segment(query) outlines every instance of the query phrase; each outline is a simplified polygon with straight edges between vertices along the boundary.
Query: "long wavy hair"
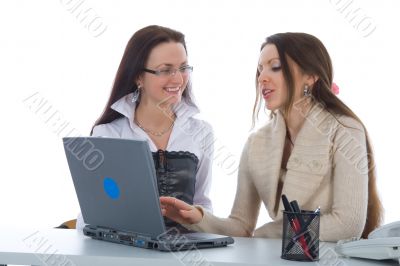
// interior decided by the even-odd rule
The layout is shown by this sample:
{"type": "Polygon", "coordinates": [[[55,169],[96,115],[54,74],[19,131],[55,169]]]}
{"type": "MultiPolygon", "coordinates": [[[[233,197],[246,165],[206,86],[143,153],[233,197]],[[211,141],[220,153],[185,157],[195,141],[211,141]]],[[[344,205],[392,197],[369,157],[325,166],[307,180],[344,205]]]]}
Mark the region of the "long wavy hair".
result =
{"type": "MultiPolygon", "coordinates": [[[[109,98],[105,107],[100,117],[97,119],[92,128],[91,133],[96,125],[109,123],[118,118],[124,116],[111,108],[111,105],[127,94],[134,92],[138,89],[136,82],[142,73],[151,51],[159,44],[171,42],[182,43],[187,54],[185,38],[182,33],[172,29],[156,25],[152,25],[141,29],[134,33],[127,45],[119,66],[109,98]]],[[[192,96],[192,88],[190,80],[182,94],[182,99],[189,105],[195,106],[192,96]]],[[[140,104],[140,97],[137,103],[140,104]]]]}
{"type": "MultiPolygon", "coordinates": [[[[319,103],[324,106],[326,110],[332,114],[335,118],[339,116],[347,116],[356,120],[364,127],[366,138],[368,161],[368,203],[366,223],[362,235],[363,238],[367,238],[368,234],[380,225],[383,219],[383,207],[379,198],[376,182],[375,162],[372,148],[367,130],[356,114],[331,91],[333,76],[333,70],[330,57],[325,47],[319,39],[309,34],[301,33],[279,33],[274,35],[267,37],[265,42],[261,45],[261,50],[268,44],[272,44],[276,46],[279,56],[283,75],[288,92],[288,96],[282,110],[284,116],[288,115],[294,104],[294,79],[288,61],[288,56],[297,64],[303,73],[317,76],[318,80],[314,84],[311,91],[312,97],[312,101],[319,103]]],[[[253,109],[253,127],[254,127],[261,105],[260,93],[257,88],[257,81],[260,74],[257,69],[256,76],[256,97],[253,109]]]]}

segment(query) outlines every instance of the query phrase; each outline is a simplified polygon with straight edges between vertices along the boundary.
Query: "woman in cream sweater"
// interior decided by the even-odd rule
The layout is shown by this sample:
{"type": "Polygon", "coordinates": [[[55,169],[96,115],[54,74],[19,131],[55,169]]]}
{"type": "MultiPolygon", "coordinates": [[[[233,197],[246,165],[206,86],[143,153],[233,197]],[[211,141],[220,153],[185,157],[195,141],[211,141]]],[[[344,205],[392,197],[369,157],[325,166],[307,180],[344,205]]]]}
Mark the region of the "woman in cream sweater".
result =
{"type": "Polygon", "coordinates": [[[283,207],[280,198],[283,193],[290,199],[297,199],[301,209],[313,210],[321,206],[320,231],[320,240],[325,241],[335,241],[352,237],[366,237],[368,233],[379,225],[382,215],[382,207],[377,194],[373,155],[367,132],[359,118],[331,91],[333,72],[330,57],[324,45],[314,36],[302,33],[281,33],[269,36],[262,45],[256,76],[257,91],[253,114],[253,125],[263,98],[266,108],[271,110],[271,119],[268,124],[250,136],[243,150],[240,163],[236,196],[230,216],[226,218],[218,218],[199,206],[193,206],[171,197],[160,197],[163,215],[180,223],[191,229],[234,236],[246,236],[279,238],[282,234],[282,213],[283,207]],[[259,228],[255,229],[261,203],[264,204],[272,220],[259,228]]]}

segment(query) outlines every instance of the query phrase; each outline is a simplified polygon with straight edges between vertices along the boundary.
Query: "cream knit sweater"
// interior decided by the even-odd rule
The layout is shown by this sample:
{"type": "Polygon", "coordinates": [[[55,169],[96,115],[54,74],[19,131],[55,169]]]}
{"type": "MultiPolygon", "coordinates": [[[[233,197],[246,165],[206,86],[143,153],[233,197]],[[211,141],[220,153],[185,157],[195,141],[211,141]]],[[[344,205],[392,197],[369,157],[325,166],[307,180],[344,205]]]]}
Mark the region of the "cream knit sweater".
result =
{"type": "Polygon", "coordinates": [[[303,210],[314,210],[319,206],[321,207],[320,230],[320,240],[325,241],[335,241],[361,235],[366,219],[368,196],[368,166],[365,133],[361,124],[348,117],[340,117],[339,122],[329,113],[316,104],[307,115],[306,119],[295,141],[293,150],[287,164],[287,171],[282,172],[281,166],[286,130],[284,118],[279,112],[268,124],[250,136],[243,150],[239,167],[236,197],[229,218],[219,218],[204,210],[204,216],[200,223],[193,225],[184,225],[194,230],[234,236],[247,236],[277,238],[282,238],[282,214],[283,206],[280,200],[278,211],[275,211],[276,200],[280,198],[277,187],[281,174],[284,180],[282,191],[291,200],[296,199],[303,210]],[[261,203],[265,206],[272,221],[265,224],[259,228],[255,229],[261,203]]]}

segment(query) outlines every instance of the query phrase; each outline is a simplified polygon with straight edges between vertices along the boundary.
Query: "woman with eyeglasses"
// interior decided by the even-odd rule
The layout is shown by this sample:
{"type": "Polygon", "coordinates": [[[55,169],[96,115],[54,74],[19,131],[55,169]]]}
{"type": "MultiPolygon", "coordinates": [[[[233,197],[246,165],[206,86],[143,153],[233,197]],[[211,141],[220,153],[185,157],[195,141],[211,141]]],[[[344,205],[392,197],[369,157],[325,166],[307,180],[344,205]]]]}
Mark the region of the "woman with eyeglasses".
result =
{"type": "MultiPolygon", "coordinates": [[[[112,90],[104,111],[93,127],[90,135],[141,140],[146,140],[152,152],[155,165],[159,194],[165,196],[173,196],[189,204],[199,205],[208,211],[212,212],[212,206],[208,195],[211,182],[211,173],[213,146],[213,134],[211,126],[207,123],[195,117],[199,111],[192,98],[190,76],[193,69],[188,63],[186,44],[183,33],[168,28],[154,25],[143,28],[136,32],[129,41],[126,48],[116,75],[112,90]]],[[[80,214],[77,223],[77,229],[84,228],[84,222],[80,214]]],[[[166,226],[172,226],[177,224],[167,219],[166,226]]]]}
{"type": "Polygon", "coordinates": [[[382,206],[377,193],[373,153],[366,129],[359,118],[332,91],[333,70],[330,57],[324,45],[314,36],[303,33],[281,33],[269,36],[262,45],[256,75],[256,100],[253,111],[253,127],[262,101],[271,112],[271,121],[249,137],[243,150],[239,168],[236,197],[229,217],[224,219],[216,217],[199,206],[193,206],[172,197],[161,197],[162,211],[165,216],[195,230],[234,236],[282,238],[283,205],[281,199],[283,194],[291,200],[296,200],[302,210],[317,210],[320,205],[320,239],[324,241],[333,241],[361,236],[366,238],[371,231],[380,225],[382,214],[382,206]],[[256,229],[256,224],[261,203],[264,204],[272,221],[256,229]]]}

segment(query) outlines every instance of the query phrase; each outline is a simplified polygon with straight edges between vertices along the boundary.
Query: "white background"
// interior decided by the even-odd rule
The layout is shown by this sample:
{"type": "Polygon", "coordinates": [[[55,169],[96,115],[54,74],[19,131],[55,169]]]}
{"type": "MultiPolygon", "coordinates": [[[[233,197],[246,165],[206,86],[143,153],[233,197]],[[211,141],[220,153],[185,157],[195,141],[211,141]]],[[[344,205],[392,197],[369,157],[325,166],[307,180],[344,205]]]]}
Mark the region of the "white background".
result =
{"type": "MultiPolygon", "coordinates": [[[[195,96],[204,116],[214,127],[217,145],[229,160],[237,164],[243,145],[250,131],[252,107],[255,95],[254,79],[260,45],[267,36],[278,32],[297,31],[313,34],[324,42],[333,60],[336,82],[340,87],[339,97],[356,112],[368,128],[376,153],[379,190],[386,210],[385,223],[400,219],[399,196],[399,130],[398,121],[399,91],[398,78],[399,50],[398,31],[400,6],[398,1],[324,0],[302,1],[193,1],[126,1],[62,0],[20,1],[3,1],[0,5],[0,108],[1,113],[0,164],[0,226],[5,227],[53,227],[65,220],[76,218],[79,208],[63,150],[61,137],[69,132],[54,133],[57,124],[68,123],[68,128],[85,135],[89,134],[91,126],[101,113],[109,94],[116,71],[127,42],[135,31],[150,24],[158,24],[182,31],[186,36],[190,63],[194,66],[193,80],[195,96]],[[34,109],[27,98],[35,94],[45,100],[48,111],[34,109]],[[92,15],[85,22],[78,13],[89,9],[92,15]],[[86,26],[97,15],[96,25],[86,26]],[[98,37],[95,26],[105,30],[98,37]],[[80,7],[73,11],[72,6],[80,2],[80,7]],[[50,113],[56,114],[50,119],[50,113]]],[[[214,177],[211,195],[216,216],[229,216],[236,188],[236,176],[223,160],[214,160],[214,177]]],[[[270,221],[263,208],[258,224],[270,221]]],[[[265,115],[260,117],[259,126],[268,121],[265,115]]]]}

